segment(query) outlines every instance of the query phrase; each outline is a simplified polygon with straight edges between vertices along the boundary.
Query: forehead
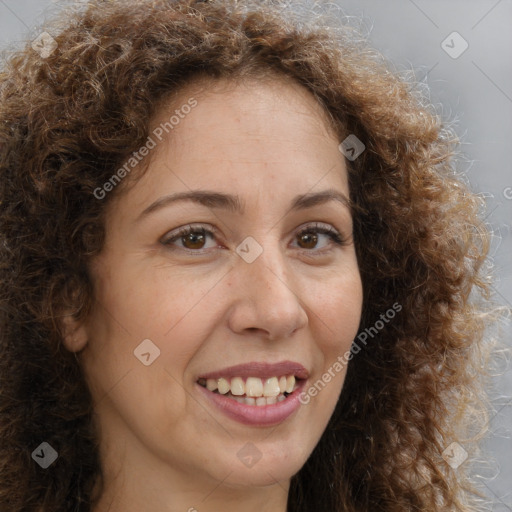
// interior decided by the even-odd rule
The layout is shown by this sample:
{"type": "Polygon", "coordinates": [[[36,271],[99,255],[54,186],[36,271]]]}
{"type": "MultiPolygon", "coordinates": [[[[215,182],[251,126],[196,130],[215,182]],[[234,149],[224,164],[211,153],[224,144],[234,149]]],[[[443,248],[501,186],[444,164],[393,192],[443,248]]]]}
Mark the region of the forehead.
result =
{"type": "Polygon", "coordinates": [[[303,193],[321,180],[323,186],[337,186],[346,191],[347,181],[344,159],[338,148],[339,139],[330,125],[327,113],[311,93],[293,80],[279,77],[274,80],[216,81],[205,81],[188,85],[166,102],[159,106],[151,123],[150,133],[157,144],[150,155],[147,171],[142,177],[139,190],[142,202],[146,195],[154,196],[167,187],[181,192],[192,189],[221,187],[226,191],[235,188],[257,192],[264,189],[285,191],[290,188],[290,193],[303,193]]]}
{"type": "Polygon", "coordinates": [[[201,119],[206,131],[210,127],[225,125],[231,121],[244,134],[264,131],[288,117],[289,123],[295,123],[295,130],[307,127],[312,134],[324,136],[328,135],[335,136],[328,114],[311,92],[292,78],[277,74],[259,78],[255,77],[240,79],[212,79],[202,78],[185,86],[171,97],[161,102],[157,108],[152,124],[153,128],[169,120],[169,115],[178,111],[193,97],[197,100],[205,117],[211,114],[208,119],[201,119]]]}

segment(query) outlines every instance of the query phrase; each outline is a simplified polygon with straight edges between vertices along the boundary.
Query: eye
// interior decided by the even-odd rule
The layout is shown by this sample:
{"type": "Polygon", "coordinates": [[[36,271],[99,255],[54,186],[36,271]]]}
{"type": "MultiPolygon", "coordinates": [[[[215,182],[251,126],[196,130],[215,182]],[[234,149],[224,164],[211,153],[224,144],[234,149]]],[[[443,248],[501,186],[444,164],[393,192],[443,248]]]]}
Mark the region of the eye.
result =
{"type": "MultiPolygon", "coordinates": [[[[306,227],[300,231],[296,235],[299,245],[299,247],[308,251],[312,249],[318,249],[317,245],[322,239],[322,237],[326,237],[330,239],[332,243],[341,246],[346,244],[346,240],[340,235],[340,233],[331,226],[316,223],[306,227]]],[[[329,245],[324,245],[319,249],[323,252],[326,247],[329,248],[329,245]]]]}
{"type": "MultiPolygon", "coordinates": [[[[205,227],[201,225],[188,225],[174,231],[165,236],[161,241],[162,244],[172,249],[176,246],[191,253],[201,254],[208,249],[219,247],[215,242],[216,231],[205,227]],[[208,238],[214,243],[207,247],[208,238]]],[[[332,243],[341,246],[346,244],[346,240],[332,226],[315,223],[300,230],[295,236],[300,248],[307,252],[319,252],[323,253],[332,249],[332,243]],[[318,244],[326,238],[331,240],[331,244],[327,243],[322,244],[322,247],[318,248],[318,244]]]]}
{"type": "Polygon", "coordinates": [[[202,226],[189,225],[172,232],[161,240],[161,243],[167,246],[171,246],[178,243],[178,247],[195,252],[207,248],[215,247],[215,244],[210,247],[205,247],[208,238],[214,240],[215,236],[214,232],[202,226]]]}

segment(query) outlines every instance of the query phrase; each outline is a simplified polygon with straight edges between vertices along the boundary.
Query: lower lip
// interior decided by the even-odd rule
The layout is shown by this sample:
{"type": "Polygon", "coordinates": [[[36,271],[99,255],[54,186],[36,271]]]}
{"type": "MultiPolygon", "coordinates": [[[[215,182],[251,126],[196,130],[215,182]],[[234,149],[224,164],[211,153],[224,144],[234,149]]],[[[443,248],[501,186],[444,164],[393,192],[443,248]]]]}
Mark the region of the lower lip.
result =
{"type": "Polygon", "coordinates": [[[304,386],[305,381],[300,381],[297,387],[285,400],[272,404],[262,406],[241,404],[235,400],[220,394],[212,392],[204,387],[197,384],[201,391],[206,397],[210,401],[225,414],[229,417],[243,424],[254,426],[266,426],[275,425],[281,423],[294,413],[301,405],[299,398],[300,393],[304,386]]]}

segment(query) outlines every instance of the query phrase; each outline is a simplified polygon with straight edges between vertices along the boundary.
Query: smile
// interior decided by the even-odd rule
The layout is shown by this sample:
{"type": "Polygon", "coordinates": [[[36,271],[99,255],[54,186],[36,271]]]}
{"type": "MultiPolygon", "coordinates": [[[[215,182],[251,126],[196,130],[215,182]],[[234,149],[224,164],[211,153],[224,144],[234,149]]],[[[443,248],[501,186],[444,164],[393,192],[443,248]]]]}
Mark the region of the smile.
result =
{"type": "Polygon", "coordinates": [[[223,395],[240,403],[252,406],[262,406],[275,404],[282,401],[295,390],[296,384],[295,376],[289,375],[290,376],[272,377],[265,379],[255,377],[251,377],[245,378],[241,377],[212,379],[201,379],[197,382],[210,391],[223,395]]]}
{"type": "Polygon", "coordinates": [[[209,403],[217,410],[240,423],[255,426],[264,426],[275,425],[284,421],[300,407],[299,395],[310,373],[300,364],[286,361],[281,363],[270,364],[264,363],[251,363],[235,366],[200,376],[197,380],[198,387],[209,403]]]}

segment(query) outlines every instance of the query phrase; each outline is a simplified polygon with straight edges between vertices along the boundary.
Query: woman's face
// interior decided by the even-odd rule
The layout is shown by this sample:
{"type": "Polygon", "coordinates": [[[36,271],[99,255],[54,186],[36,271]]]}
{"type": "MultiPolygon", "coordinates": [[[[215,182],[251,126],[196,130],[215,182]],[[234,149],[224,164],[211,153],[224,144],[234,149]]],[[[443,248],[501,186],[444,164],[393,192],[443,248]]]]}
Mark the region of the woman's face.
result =
{"type": "Polygon", "coordinates": [[[352,237],[352,219],[344,198],[349,196],[346,166],[335,136],[329,130],[322,110],[310,93],[289,81],[277,80],[269,84],[258,81],[220,88],[220,81],[204,89],[189,87],[153,121],[150,164],[142,178],[109,203],[106,220],[106,246],[90,268],[95,287],[96,306],[81,329],[88,341],[80,356],[93,396],[101,434],[103,461],[124,474],[153,474],[191,487],[210,484],[261,486],[287,480],[301,468],[319,440],[334,409],[343,384],[345,369],[333,373],[333,363],[348,350],[357,333],[362,305],[362,288],[352,237]],[[304,406],[298,396],[330,370],[332,379],[304,406]]]}

